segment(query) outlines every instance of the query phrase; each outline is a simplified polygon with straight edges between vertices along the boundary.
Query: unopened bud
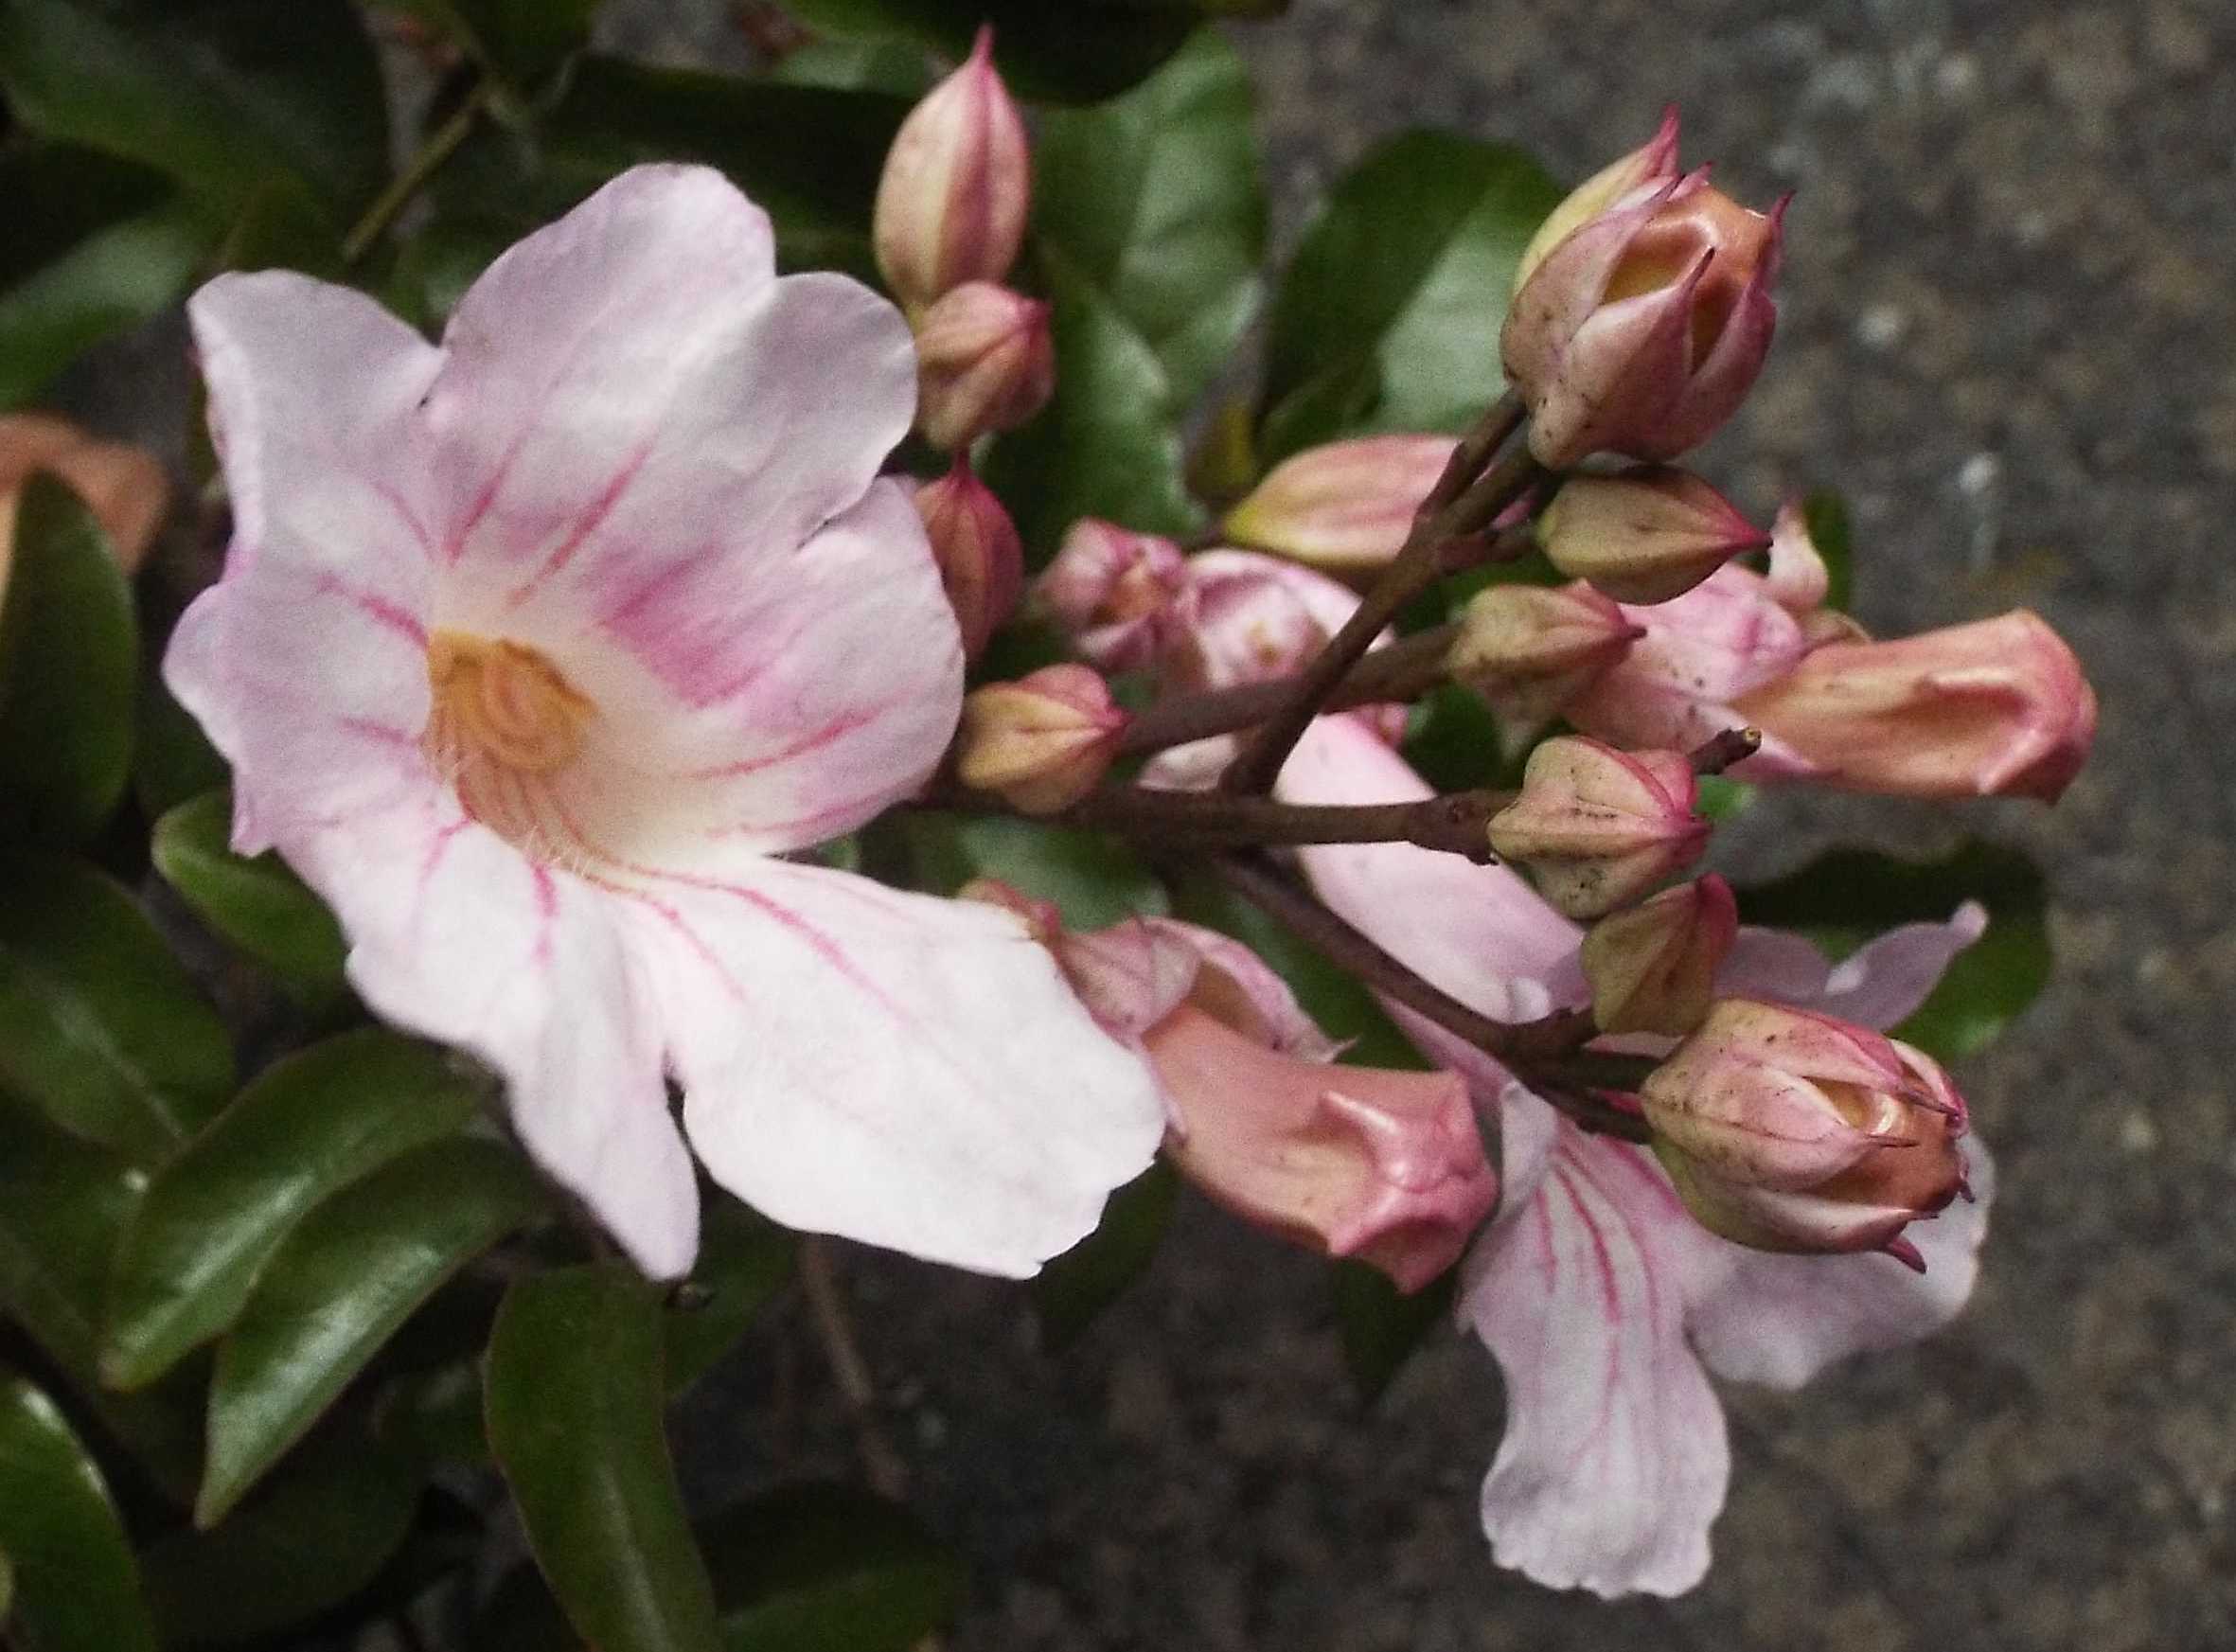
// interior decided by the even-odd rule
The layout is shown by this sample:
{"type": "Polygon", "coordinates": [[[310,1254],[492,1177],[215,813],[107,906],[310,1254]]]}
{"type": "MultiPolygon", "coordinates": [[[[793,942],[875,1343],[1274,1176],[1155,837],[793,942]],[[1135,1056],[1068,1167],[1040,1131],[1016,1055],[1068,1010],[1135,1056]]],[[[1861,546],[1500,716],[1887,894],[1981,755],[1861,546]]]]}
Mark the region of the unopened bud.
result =
{"type": "Polygon", "coordinates": [[[100,440],[75,423],[50,414],[29,412],[0,415],[0,595],[5,595],[11,564],[17,494],[32,474],[42,471],[53,472],[78,495],[107,535],[112,552],[127,576],[137,570],[158,527],[168,502],[169,485],[159,461],[143,450],[127,444],[100,440]]]}
{"type": "Polygon", "coordinates": [[[1725,1000],[1643,1084],[1639,1097],[1659,1154],[1690,1210],[1711,1230],[1739,1244],[1787,1252],[1886,1250],[1915,1268],[1923,1263],[1901,1233],[1910,1221],[1935,1214],[1964,1190],[1964,1103],[1940,1067],[1922,1053],[1867,1029],[1819,1014],[1749,1000],[1725,1000]]]}
{"type": "Polygon", "coordinates": [[[976,659],[993,633],[1015,611],[1022,591],[1023,562],[1020,540],[1011,517],[997,496],[975,474],[960,456],[947,475],[918,487],[914,497],[948,595],[957,618],[967,659],[976,659]]]}
{"type": "Polygon", "coordinates": [[[1135,532],[1099,519],[1088,518],[1075,523],[1033,588],[1033,606],[1061,626],[1084,659],[1108,671],[1136,670],[1154,663],[1184,631],[1194,599],[1185,559],[1178,545],[1161,536],[1135,532]]]}
{"type": "Polygon", "coordinates": [[[1571,234],[1642,187],[1656,186],[1677,179],[1680,119],[1674,104],[1665,110],[1659,128],[1645,144],[1606,167],[1570,193],[1546,219],[1524,250],[1515,274],[1514,288],[1518,292],[1546,256],[1571,234]]]}
{"type": "Polygon", "coordinates": [[[1641,467],[1618,475],[1587,475],[1570,479],[1538,520],[1538,539],[1549,560],[1565,575],[1585,580],[1620,602],[1651,606],[1671,600],[1697,585],[1734,556],[1766,547],[1771,542],[1714,488],[1693,473],[1672,467],[1641,467]]]}
{"type": "Polygon", "coordinates": [[[988,684],[970,693],[964,702],[957,773],[967,787],[997,795],[1025,814],[1054,814],[1073,806],[1093,789],[1110,765],[1128,720],[1099,674],[1084,666],[1066,664],[1041,668],[1016,682],[988,684]]]}
{"type": "Polygon", "coordinates": [[[1540,463],[1560,470],[1603,450],[1646,460],[1671,460],[1707,438],[1739,405],[1760,371],[1775,324],[1774,284],[1780,259],[1783,203],[1766,215],[1744,209],[1696,173],[1641,186],[1570,234],[1545,255],[1516,295],[1500,339],[1506,376],[1531,411],[1530,448],[1540,463]]]}
{"type": "Polygon", "coordinates": [[[1642,631],[1612,600],[1581,581],[1562,588],[1510,584],[1489,586],[1469,601],[1446,666],[1451,675],[1482,695],[1500,719],[1501,733],[1511,740],[1528,739],[1623,659],[1642,631]]]}
{"type": "Polygon", "coordinates": [[[2079,773],[2093,742],[2097,700],[2072,650],[2040,616],[2022,610],[1986,620],[1886,642],[1833,642],[1815,648],[1787,674],[1736,701],[1737,714],[1794,759],[1784,770],[1821,784],[1906,796],[2020,795],[2053,801],[2079,773]]]}
{"type": "Polygon", "coordinates": [[[1025,125],[992,62],[990,28],[981,28],[969,60],[919,102],[900,127],[887,158],[874,207],[873,239],[878,266],[894,293],[912,311],[928,305],[967,281],[1000,281],[1007,275],[1020,251],[1030,203],[1030,156],[1025,125]]]}
{"type": "Polygon", "coordinates": [[[1499,856],[1529,864],[1546,899],[1570,917],[1596,918],[1630,901],[1700,856],[1708,842],[1712,823],[1695,811],[1695,776],[1683,755],[1665,751],[1625,753],[1587,738],[1558,736],[1540,744],[1527,761],[1520,795],[1488,824],[1490,845],[1499,856]]]}
{"type": "Polygon", "coordinates": [[[1806,622],[1821,608],[1830,593],[1830,570],[1809,528],[1805,503],[1796,497],[1785,500],[1773,523],[1769,544],[1769,557],[1764,590],[1774,601],[1806,622]]]}
{"type": "Polygon", "coordinates": [[[1055,360],[1047,305],[990,282],[974,281],[953,288],[921,313],[915,333],[919,364],[918,426],[932,445],[949,451],[962,450],[984,435],[1014,429],[1027,421],[1048,402],[1055,387],[1055,360]]]}
{"type": "Polygon", "coordinates": [[[1393,435],[1341,441],[1305,451],[1279,464],[1224,521],[1224,532],[1234,543],[1287,557],[1340,577],[1375,573],[1393,560],[1410,534],[1417,509],[1438,481],[1452,453],[1455,442],[1445,436],[1393,435]]]}
{"type": "Polygon", "coordinates": [[[1600,919],[1581,943],[1581,966],[1591,989],[1594,1020],[1606,1033],[1648,1033],[1679,1038],[1693,1031],[1709,1012],[1715,973],[1733,945],[1737,930],[1737,905],[1730,886],[1721,877],[1711,875],[1659,893],[1638,905],[1600,919]]]}
{"type": "Polygon", "coordinates": [[[1193,599],[1172,664],[1174,677],[1188,687],[1215,689],[1291,675],[1316,657],[1359,605],[1356,593],[1325,577],[1286,560],[1248,551],[1221,549],[1198,553],[1186,563],[1193,599]]]}

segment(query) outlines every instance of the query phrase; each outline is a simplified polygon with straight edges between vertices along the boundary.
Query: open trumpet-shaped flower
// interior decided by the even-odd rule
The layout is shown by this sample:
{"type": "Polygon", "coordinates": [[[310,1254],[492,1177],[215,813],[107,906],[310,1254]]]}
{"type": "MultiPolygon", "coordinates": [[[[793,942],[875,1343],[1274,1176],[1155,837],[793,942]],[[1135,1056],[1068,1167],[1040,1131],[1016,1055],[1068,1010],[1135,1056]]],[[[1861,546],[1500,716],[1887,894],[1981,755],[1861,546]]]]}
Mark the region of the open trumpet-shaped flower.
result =
{"type": "Polygon", "coordinates": [[[275,847],[335,909],[350,940],[350,979],[377,1013],[478,1055],[507,1080],[511,1118],[531,1154],[587,1202],[648,1272],[682,1273],[697,1245],[693,1168],[666,1099],[674,1081],[692,1145],[713,1177],[777,1219],[995,1272],[1024,1273],[1091,1229],[1106,1191],[1146,1164],[1162,1126],[1156,1087],[1138,1060],[1095,1028],[1013,915],[905,893],[781,857],[850,830],[923,782],[956,725],[963,676],[957,628],[909,495],[877,471],[911,422],[915,367],[907,327],[887,303],[840,276],[775,277],[768,219],[712,170],[639,168],[500,258],[462,300],[438,348],[357,293],[286,273],[220,277],[191,306],[237,524],[225,575],[183,618],[166,675],[236,768],[238,848],[275,847]]]}

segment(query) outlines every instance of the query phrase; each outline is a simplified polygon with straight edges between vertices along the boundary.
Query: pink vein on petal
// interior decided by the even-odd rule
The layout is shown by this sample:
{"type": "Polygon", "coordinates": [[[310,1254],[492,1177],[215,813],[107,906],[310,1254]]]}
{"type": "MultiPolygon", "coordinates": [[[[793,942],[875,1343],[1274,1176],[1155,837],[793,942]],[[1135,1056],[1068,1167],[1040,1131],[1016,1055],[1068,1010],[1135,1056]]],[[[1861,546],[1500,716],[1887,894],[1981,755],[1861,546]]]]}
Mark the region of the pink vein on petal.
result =
{"type": "Polygon", "coordinates": [[[317,588],[322,594],[341,598],[383,628],[401,636],[424,651],[430,638],[425,628],[418,618],[392,600],[354,586],[330,573],[318,576],[317,588]]]}
{"type": "Polygon", "coordinates": [[[878,720],[893,708],[892,702],[882,702],[872,707],[848,713],[777,749],[727,764],[687,772],[674,777],[690,782],[739,778],[812,754],[822,748],[878,720]]]}
{"type": "Polygon", "coordinates": [[[575,557],[594,535],[618,506],[650,456],[654,444],[648,441],[626,458],[595,498],[583,509],[565,540],[550,554],[542,567],[514,588],[507,599],[508,606],[517,608],[568,566],[575,557]]]}

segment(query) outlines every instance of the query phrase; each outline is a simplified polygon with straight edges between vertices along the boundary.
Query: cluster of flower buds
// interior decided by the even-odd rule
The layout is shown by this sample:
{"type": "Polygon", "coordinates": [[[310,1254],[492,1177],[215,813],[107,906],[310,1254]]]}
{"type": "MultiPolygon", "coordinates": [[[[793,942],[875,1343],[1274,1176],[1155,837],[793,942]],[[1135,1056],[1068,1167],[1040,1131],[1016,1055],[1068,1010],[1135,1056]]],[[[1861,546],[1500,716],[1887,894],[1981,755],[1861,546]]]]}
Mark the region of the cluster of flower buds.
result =
{"type": "Polygon", "coordinates": [[[1047,305],[1003,286],[1020,254],[1031,204],[1031,163],[1025,124],[993,63],[991,29],[981,29],[969,59],[917,104],[901,126],[886,162],[873,213],[873,242],[878,267],[914,328],[920,362],[918,427],[932,445],[960,453],[986,434],[1016,428],[1038,412],[1053,392],[1055,365],[1047,305]]]}
{"type": "Polygon", "coordinates": [[[44,471],[55,474],[78,494],[106,533],[113,553],[127,575],[136,570],[151,544],[168,501],[169,486],[160,464],[143,449],[100,439],[68,420],[40,412],[0,415],[0,595],[6,593],[13,559],[14,529],[19,492],[31,476],[44,471]]]}
{"type": "Polygon", "coordinates": [[[1697,1030],[1648,1076],[1638,1098],[1656,1133],[1657,1151],[1690,1211],[1711,1231],[1754,1249],[1802,1252],[1885,1251],[1920,1269],[1923,1261],[1902,1230],[1938,1212],[1966,1189],[1963,1101],[1938,1064],[1906,1044],[1826,1015],[1735,998],[1715,1003],[1697,1030]]]}

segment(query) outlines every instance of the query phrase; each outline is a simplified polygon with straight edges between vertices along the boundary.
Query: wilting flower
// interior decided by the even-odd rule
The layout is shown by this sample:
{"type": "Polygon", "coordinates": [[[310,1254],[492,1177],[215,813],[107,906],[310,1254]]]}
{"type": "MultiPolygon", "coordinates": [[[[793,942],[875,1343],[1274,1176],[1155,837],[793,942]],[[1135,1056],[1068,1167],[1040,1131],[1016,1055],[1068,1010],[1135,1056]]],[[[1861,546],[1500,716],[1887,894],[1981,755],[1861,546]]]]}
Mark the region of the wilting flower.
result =
{"type": "Polygon", "coordinates": [[[1527,761],[1521,792],[1489,823],[1489,843],[1497,855],[1530,865],[1547,899],[1571,917],[1594,917],[1626,904],[1702,854],[1710,838],[1711,823],[1696,811],[1696,780],[1684,755],[1666,751],[1623,752],[1586,737],[1557,737],[1536,746],[1527,761]]]}
{"type": "Polygon", "coordinates": [[[1047,304],[989,282],[973,281],[955,288],[930,305],[915,327],[920,371],[919,426],[932,446],[950,451],[962,449],[989,433],[1012,430],[1027,421],[1047,403],[1055,387],[1055,361],[1047,304]]]}
{"type": "Polygon", "coordinates": [[[1449,461],[1456,443],[1446,435],[1389,435],[1340,441],[1304,451],[1277,465],[1226,518],[1222,529],[1235,544],[1285,556],[1336,576],[1372,575],[1393,560],[1411,532],[1416,512],[1449,461]]]}
{"type": "Polygon", "coordinates": [[[137,569],[161,521],[169,494],[168,481],[158,461],[145,451],[128,444],[101,440],[69,420],[42,412],[0,414],[0,596],[6,593],[10,569],[17,497],[23,485],[37,471],[51,471],[79,495],[107,535],[117,562],[128,575],[137,569]]]}
{"type": "Polygon", "coordinates": [[[958,624],[966,658],[976,659],[992,634],[1015,610],[1023,589],[1023,557],[1019,532],[1006,509],[960,455],[947,474],[915,489],[914,501],[958,624]]]}
{"type": "Polygon", "coordinates": [[[1136,670],[1152,664],[1171,648],[1190,620],[1194,596],[1183,554],[1171,541],[1156,535],[1133,532],[1099,519],[1085,518],[1074,524],[1032,589],[1031,606],[1061,627],[1084,660],[1105,671],[1136,670]]]}
{"type": "Polygon", "coordinates": [[[1613,600],[1579,581],[1560,589],[1519,583],[1492,585],[1471,598],[1462,617],[1460,632],[1446,662],[1452,677],[1481,693],[1500,719],[1501,737],[1517,753],[1555,716],[1614,667],[1643,632],[1613,600]]]}
{"type": "Polygon", "coordinates": [[[1044,667],[1014,682],[989,684],[971,692],[965,700],[956,770],[965,786],[998,795],[1021,812],[1054,814],[1078,802],[1098,784],[1115,757],[1128,720],[1101,676],[1087,666],[1067,663],[1044,667]]]}
{"type": "MultiPolygon", "coordinates": [[[[1974,1202],[1913,1231],[1928,1271],[1917,1276],[1882,1256],[1777,1256],[1733,1245],[1699,1226],[1648,1150],[1580,1131],[1476,1048],[1392,1005],[1424,1053],[1463,1075],[1502,1137],[1500,1213],[1464,1261],[1460,1312],[1502,1367],[1508,1391],[1507,1430],[1482,1490],[1482,1514],[1498,1560],[1544,1584],[1608,1595],[1683,1592],[1706,1572],[1709,1529],[1724,1500],[1730,1463],[1723,1415],[1707,1375],[1792,1388],[1844,1356],[1917,1340],[1951,1319],[1970,1294],[1992,1182],[1984,1153],[1971,1149],[1974,1202]]],[[[1518,1021],[1585,1000],[1576,931],[1510,873],[1407,844],[1306,846],[1298,853],[1321,897],[1424,977],[1484,1014],[1518,1021]]],[[[1981,933],[1979,909],[1967,906],[1947,925],[1906,925],[1834,966],[1801,938],[1743,928],[1723,969],[1718,990],[1783,1002],[1869,1025],[1887,1026],[1914,1011],[1950,959],[1981,933]]],[[[1429,791],[1374,734],[1339,716],[1316,722],[1283,775],[1281,793],[1300,802],[1403,802],[1429,791]]]]}
{"type": "Polygon", "coordinates": [[[992,61],[992,28],[981,27],[969,59],[921,100],[900,126],[884,166],[873,213],[873,245],[879,271],[897,298],[914,311],[967,282],[999,282],[1007,275],[1020,251],[1030,206],[1032,168],[1024,122],[992,61]]]}
{"type": "Polygon", "coordinates": [[[1766,215],[1748,210],[1710,185],[1705,171],[1670,176],[1664,156],[1642,180],[1545,252],[1515,294],[1500,338],[1504,371],[1531,411],[1530,449],[1541,463],[1559,470],[1603,450],[1646,460],[1671,460],[1704,440],[1730,416],[1751,387],[1767,352],[1776,318],[1772,293],[1780,260],[1783,203],[1766,215]]]}
{"type": "Polygon", "coordinates": [[[1585,581],[1620,602],[1652,605],[1666,602],[1694,588],[1733,557],[1767,546],[1772,542],[1709,484],[1690,472],[1672,467],[1641,467],[1619,474],[1578,476],[1566,484],[1537,522],[1537,536],[1549,560],[1563,574],[1585,581]]]}
{"type": "Polygon", "coordinates": [[[666,1086],[683,1090],[683,1125],[711,1176],[776,1219],[991,1271],[1022,1274],[1092,1228],[1105,1193],[1146,1164],[1162,1122],[1153,1080],[1087,1018],[1017,919],[782,858],[860,826],[930,776],[956,723],[963,682],[957,628],[906,488],[877,472],[911,422],[915,367],[906,324],[883,299],[836,275],[775,276],[768,219],[711,169],[640,167],[498,259],[460,302],[437,348],[359,293],[287,273],[221,276],[190,307],[237,521],[225,576],[181,620],[165,674],[236,768],[236,847],[278,850],[334,908],[350,941],[350,979],[378,1014],[476,1054],[507,1080],[511,1120],[532,1155],[586,1201],[649,1273],[683,1272],[696,1250],[696,1188],[666,1086]]]}

